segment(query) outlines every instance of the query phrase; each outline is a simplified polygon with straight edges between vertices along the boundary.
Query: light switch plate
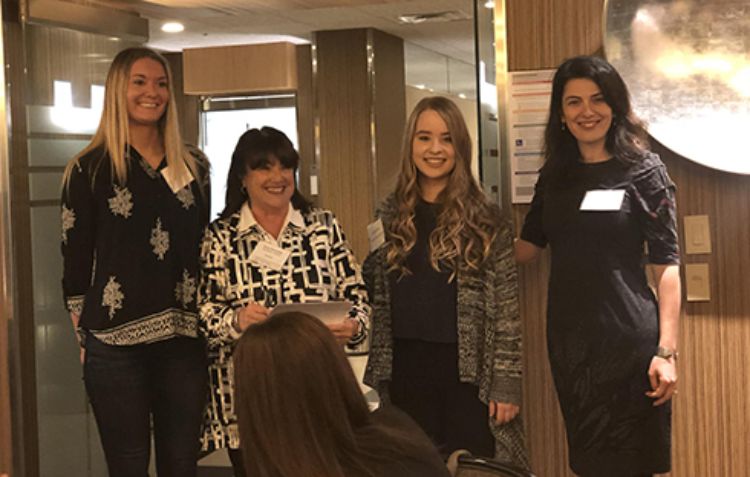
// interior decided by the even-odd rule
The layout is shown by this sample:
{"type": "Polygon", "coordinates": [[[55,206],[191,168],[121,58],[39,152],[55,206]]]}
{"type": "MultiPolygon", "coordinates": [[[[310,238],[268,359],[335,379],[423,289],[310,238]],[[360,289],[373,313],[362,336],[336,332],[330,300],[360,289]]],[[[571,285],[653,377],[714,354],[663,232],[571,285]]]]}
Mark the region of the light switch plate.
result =
{"type": "Polygon", "coordinates": [[[685,254],[707,254],[712,252],[711,242],[711,238],[708,215],[691,215],[683,217],[684,219],[685,254]]]}
{"type": "Polygon", "coordinates": [[[687,302],[699,302],[710,301],[711,297],[710,291],[709,270],[709,265],[706,263],[691,263],[685,265],[685,274],[687,302]]]}

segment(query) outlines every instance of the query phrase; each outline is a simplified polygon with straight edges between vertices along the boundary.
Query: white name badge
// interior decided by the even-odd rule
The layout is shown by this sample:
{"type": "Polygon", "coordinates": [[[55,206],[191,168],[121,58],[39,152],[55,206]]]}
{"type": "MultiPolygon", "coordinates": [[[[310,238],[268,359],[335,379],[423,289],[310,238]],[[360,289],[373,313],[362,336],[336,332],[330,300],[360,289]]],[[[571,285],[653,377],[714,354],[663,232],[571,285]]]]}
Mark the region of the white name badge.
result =
{"type": "Polygon", "coordinates": [[[621,189],[617,190],[593,190],[587,191],[581,203],[580,208],[581,211],[616,211],[621,210],[625,193],[625,189],[621,189]]]}
{"type": "Polygon", "coordinates": [[[269,241],[261,241],[256,246],[250,255],[249,259],[251,263],[257,266],[263,266],[275,270],[280,270],[290,255],[290,251],[282,249],[276,244],[269,241]]]}
{"type": "Polygon", "coordinates": [[[170,167],[166,167],[161,170],[161,173],[169,186],[173,193],[176,193],[182,189],[189,184],[193,180],[189,173],[182,177],[178,177],[173,171],[170,167]]]}
{"type": "Polygon", "coordinates": [[[367,229],[370,251],[376,250],[385,243],[385,238],[384,227],[381,219],[379,219],[374,222],[368,224],[367,229]]]}

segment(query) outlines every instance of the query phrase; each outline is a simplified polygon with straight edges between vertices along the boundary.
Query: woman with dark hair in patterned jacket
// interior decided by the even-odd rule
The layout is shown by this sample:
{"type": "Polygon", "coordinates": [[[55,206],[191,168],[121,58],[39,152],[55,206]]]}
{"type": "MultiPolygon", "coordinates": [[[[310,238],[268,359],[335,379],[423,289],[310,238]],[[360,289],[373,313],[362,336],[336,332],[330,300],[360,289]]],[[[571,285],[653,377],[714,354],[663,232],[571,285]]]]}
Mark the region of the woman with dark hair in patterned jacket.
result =
{"type": "Polygon", "coordinates": [[[268,127],[246,131],[240,138],[234,152],[227,181],[226,206],[218,219],[209,225],[202,247],[202,281],[199,291],[200,324],[208,342],[211,391],[202,441],[203,451],[228,448],[236,477],[245,475],[239,443],[235,405],[232,354],[235,343],[246,329],[265,320],[274,306],[281,303],[305,303],[347,300],[353,305],[347,316],[342,316],[340,322],[328,325],[336,339],[350,351],[358,351],[365,345],[369,321],[369,308],[360,269],[338,222],[330,211],[314,208],[296,189],[294,180],[300,157],[291,142],[281,131],[268,127]]]}
{"type": "Polygon", "coordinates": [[[500,217],[498,208],[490,202],[471,173],[471,141],[463,117],[455,104],[446,98],[434,97],[422,99],[410,116],[402,143],[402,169],[395,192],[383,204],[378,215],[386,242],[372,252],[364,264],[364,273],[373,306],[373,332],[365,382],[377,389],[383,402],[391,402],[407,412],[424,429],[445,456],[458,449],[467,449],[476,454],[528,466],[519,411],[521,403],[521,334],[511,228],[500,217]]]}

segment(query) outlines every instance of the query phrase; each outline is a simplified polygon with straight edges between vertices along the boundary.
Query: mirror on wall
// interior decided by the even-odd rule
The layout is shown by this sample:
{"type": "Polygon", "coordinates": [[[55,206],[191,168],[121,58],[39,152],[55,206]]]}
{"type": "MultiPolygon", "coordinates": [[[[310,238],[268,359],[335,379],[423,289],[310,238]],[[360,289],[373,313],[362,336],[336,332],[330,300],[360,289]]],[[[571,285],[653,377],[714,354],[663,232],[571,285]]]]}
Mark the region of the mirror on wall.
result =
{"type": "Polygon", "coordinates": [[[605,7],[605,49],[607,58],[620,72],[630,89],[635,110],[639,117],[647,122],[649,133],[658,141],[678,154],[705,166],[734,173],[750,174],[750,153],[747,147],[747,134],[750,123],[750,6],[749,0],[608,0],[605,7]]]}

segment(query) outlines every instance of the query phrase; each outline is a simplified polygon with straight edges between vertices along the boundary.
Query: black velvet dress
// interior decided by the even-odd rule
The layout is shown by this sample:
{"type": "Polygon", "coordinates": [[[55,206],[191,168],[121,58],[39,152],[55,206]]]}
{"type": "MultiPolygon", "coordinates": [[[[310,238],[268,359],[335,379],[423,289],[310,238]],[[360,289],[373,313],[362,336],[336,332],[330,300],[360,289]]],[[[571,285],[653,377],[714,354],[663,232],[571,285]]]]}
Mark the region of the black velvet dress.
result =
{"type": "Polygon", "coordinates": [[[648,249],[648,262],[658,264],[679,264],[673,184],[658,156],[648,153],[637,164],[629,165],[615,159],[593,164],[578,163],[562,185],[553,185],[542,174],[523,228],[522,238],[540,247],[550,244],[552,261],[548,297],[547,329],[549,359],[567,431],[571,468],[580,475],[610,477],[665,472],[670,469],[670,403],[655,408],[645,394],[650,388],[647,371],[658,344],[659,330],[658,305],[644,273],[644,241],[648,249]],[[581,211],[580,207],[587,190],[625,190],[620,209],[611,211],[581,211]]]}

